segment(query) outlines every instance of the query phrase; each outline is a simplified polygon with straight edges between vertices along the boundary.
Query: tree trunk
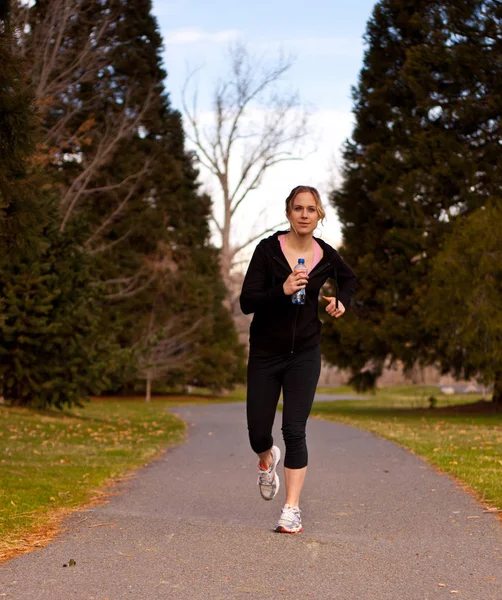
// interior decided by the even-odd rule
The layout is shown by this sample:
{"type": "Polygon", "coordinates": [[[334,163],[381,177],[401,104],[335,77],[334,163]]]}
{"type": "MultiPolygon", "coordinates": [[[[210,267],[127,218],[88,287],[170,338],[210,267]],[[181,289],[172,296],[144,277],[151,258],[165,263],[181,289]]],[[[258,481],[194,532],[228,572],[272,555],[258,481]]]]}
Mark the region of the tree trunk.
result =
{"type": "Polygon", "coordinates": [[[494,402],[502,405],[502,374],[498,374],[498,375],[495,380],[493,390],[492,401],[494,402]]]}
{"type": "Polygon", "coordinates": [[[150,402],[151,400],[151,383],[152,383],[150,374],[148,374],[146,378],[146,395],[145,400],[146,402],[150,402]]]}

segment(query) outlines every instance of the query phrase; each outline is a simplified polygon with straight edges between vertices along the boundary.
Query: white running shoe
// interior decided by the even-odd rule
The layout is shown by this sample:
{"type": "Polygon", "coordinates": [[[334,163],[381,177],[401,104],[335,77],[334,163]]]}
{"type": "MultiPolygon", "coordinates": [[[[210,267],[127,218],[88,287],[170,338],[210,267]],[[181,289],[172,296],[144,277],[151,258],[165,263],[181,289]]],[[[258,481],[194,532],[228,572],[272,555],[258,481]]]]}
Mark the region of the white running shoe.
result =
{"type": "Polygon", "coordinates": [[[275,531],[277,532],[294,534],[302,532],[301,516],[299,507],[295,506],[290,506],[289,504],[285,504],[282,510],[281,516],[276,525],[275,531]]]}
{"type": "Polygon", "coordinates": [[[268,470],[262,469],[259,462],[258,465],[258,477],[257,484],[259,485],[260,493],[263,499],[267,500],[272,500],[278,493],[280,486],[279,478],[276,472],[277,467],[280,461],[281,456],[280,449],[274,445],[271,450],[273,458],[273,460],[268,470]]]}

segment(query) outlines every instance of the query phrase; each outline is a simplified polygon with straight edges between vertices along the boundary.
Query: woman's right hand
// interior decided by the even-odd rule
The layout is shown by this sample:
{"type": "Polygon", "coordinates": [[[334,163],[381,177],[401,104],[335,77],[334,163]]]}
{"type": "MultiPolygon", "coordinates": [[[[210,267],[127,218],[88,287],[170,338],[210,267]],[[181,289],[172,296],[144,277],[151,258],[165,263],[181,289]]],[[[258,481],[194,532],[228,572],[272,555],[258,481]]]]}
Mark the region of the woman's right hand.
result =
{"type": "Polygon", "coordinates": [[[285,295],[292,295],[296,292],[300,290],[305,288],[308,282],[308,276],[306,271],[297,271],[291,273],[283,284],[283,288],[285,295]]]}

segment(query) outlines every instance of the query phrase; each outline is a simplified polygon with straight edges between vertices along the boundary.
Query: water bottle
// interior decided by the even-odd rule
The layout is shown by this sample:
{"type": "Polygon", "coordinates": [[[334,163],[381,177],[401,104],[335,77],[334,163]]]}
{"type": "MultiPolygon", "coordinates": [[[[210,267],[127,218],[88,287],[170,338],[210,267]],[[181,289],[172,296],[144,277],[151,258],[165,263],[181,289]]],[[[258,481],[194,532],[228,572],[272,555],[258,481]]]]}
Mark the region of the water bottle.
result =
{"type": "MultiPolygon", "coordinates": [[[[306,289],[300,289],[292,295],[292,303],[294,304],[301,305],[305,304],[306,289]]],[[[294,272],[301,271],[307,271],[307,268],[305,264],[305,260],[299,257],[298,262],[294,268],[294,272]]]]}

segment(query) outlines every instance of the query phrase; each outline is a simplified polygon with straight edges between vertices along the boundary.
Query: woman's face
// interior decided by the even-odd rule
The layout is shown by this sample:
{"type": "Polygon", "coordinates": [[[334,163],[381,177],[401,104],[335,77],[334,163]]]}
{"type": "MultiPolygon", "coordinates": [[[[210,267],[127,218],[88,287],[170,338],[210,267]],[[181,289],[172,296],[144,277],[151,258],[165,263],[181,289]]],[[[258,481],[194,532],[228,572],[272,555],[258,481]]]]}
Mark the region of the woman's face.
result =
{"type": "Polygon", "coordinates": [[[288,216],[292,229],[299,235],[311,234],[317,227],[319,220],[316,201],[312,193],[308,192],[299,192],[290,204],[290,210],[288,216]]]}

